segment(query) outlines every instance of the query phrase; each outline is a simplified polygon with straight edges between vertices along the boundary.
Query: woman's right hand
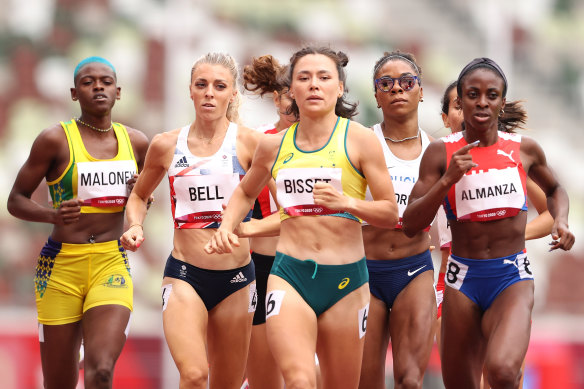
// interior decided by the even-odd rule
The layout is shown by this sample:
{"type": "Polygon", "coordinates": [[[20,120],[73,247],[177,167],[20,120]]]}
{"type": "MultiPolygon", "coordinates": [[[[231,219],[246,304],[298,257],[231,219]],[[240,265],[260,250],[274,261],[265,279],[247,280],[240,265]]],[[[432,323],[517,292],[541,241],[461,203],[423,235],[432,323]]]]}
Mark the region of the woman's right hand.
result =
{"type": "Polygon", "coordinates": [[[134,252],[138,249],[144,240],[144,233],[143,228],[141,224],[132,224],[125,233],[121,236],[120,241],[123,247],[127,250],[134,252]]]}
{"type": "Polygon", "coordinates": [[[79,220],[81,212],[81,207],[83,204],[83,200],[79,199],[74,199],[61,202],[58,209],[56,211],[54,225],[68,225],[76,222],[79,220]]]}
{"type": "Polygon", "coordinates": [[[471,155],[470,150],[479,145],[479,141],[475,141],[460,148],[460,149],[453,153],[449,164],[445,174],[444,173],[444,178],[448,180],[453,185],[459,181],[467,172],[473,168],[479,166],[473,160],[471,155]]]}
{"type": "Polygon", "coordinates": [[[208,254],[218,253],[216,254],[232,253],[233,251],[232,245],[236,247],[240,246],[239,240],[237,235],[222,228],[218,228],[211,238],[207,243],[204,248],[205,252],[208,254]]]}

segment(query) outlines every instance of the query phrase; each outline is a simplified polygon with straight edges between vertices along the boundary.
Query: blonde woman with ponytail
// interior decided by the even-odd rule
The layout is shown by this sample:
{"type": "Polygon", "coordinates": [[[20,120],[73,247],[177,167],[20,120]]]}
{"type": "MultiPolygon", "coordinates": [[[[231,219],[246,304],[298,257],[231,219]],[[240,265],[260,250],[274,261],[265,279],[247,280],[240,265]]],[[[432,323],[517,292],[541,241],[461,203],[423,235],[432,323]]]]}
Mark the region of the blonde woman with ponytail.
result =
{"type": "Polygon", "coordinates": [[[184,127],[157,135],[147,153],[144,171],[136,184],[128,202],[127,213],[129,228],[120,239],[127,250],[136,251],[145,239],[143,226],[147,201],[166,173],[169,179],[172,215],[174,222],[174,247],[167,261],[161,290],[163,323],[166,340],[180,375],[180,388],[239,388],[243,379],[247,356],[253,316],[257,299],[255,293],[255,273],[247,239],[242,238],[239,246],[227,255],[207,254],[202,248],[220,225],[222,208],[250,166],[253,153],[262,134],[237,124],[238,115],[237,65],[230,55],[219,53],[210,53],[197,60],[191,70],[190,96],[194,104],[197,119],[184,127]]]}

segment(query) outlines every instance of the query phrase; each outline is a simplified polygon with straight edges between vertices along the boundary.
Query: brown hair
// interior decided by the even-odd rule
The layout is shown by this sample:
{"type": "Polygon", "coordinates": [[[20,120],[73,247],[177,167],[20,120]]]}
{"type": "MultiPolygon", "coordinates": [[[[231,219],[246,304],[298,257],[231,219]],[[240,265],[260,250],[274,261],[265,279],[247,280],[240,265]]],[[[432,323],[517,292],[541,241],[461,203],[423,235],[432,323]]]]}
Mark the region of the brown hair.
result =
{"type": "Polygon", "coordinates": [[[526,129],[525,125],[527,121],[527,113],[523,105],[523,101],[512,101],[506,103],[502,112],[499,118],[499,130],[512,133],[517,129],[526,129]]]}
{"type": "Polygon", "coordinates": [[[271,93],[276,92],[281,93],[287,90],[289,86],[289,82],[287,78],[288,74],[288,65],[283,66],[271,55],[264,55],[257,58],[254,57],[251,64],[244,67],[243,74],[243,85],[245,89],[251,92],[257,93],[261,96],[267,93],[271,93]]]}
{"type": "MultiPolygon", "coordinates": [[[[348,63],[348,57],[344,52],[340,51],[336,52],[329,47],[319,46],[321,47],[311,46],[307,46],[294,53],[290,60],[288,80],[291,80],[294,69],[298,61],[306,55],[317,54],[323,55],[329,58],[335,63],[339,78],[339,80],[344,84],[344,91],[342,96],[338,98],[335,107],[335,115],[346,118],[351,118],[357,114],[357,107],[358,103],[351,103],[346,100],[346,94],[348,90],[346,83],[346,75],[344,68],[348,63]]],[[[299,118],[299,110],[295,101],[293,101],[287,114],[293,114],[298,121],[299,118]]]]}

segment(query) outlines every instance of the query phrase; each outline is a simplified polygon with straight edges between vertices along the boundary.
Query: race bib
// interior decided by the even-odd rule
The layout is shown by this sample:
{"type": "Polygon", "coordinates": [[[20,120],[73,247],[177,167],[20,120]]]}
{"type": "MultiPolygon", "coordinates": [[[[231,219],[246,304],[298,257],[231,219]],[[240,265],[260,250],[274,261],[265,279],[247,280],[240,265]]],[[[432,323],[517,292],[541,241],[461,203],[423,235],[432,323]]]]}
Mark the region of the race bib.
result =
{"type": "Polygon", "coordinates": [[[279,205],[283,208],[285,213],[292,216],[333,214],[338,212],[322,206],[314,205],[313,192],[314,185],[318,182],[323,182],[331,184],[338,192],[342,193],[342,168],[289,168],[279,170],[276,180],[277,194],[277,198],[279,205]]]}
{"type": "Polygon", "coordinates": [[[78,198],[83,199],[86,206],[101,207],[114,207],[126,205],[128,194],[127,181],[131,179],[136,172],[136,166],[134,161],[130,160],[125,160],[121,161],[109,161],[77,162],[77,192],[78,198]]]}
{"type": "Polygon", "coordinates": [[[465,278],[468,271],[468,266],[462,263],[457,261],[450,256],[448,260],[445,277],[445,283],[449,286],[457,290],[461,288],[465,278]]]}
{"type": "Polygon", "coordinates": [[[458,219],[470,219],[474,221],[483,221],[497,219],[511,215],[510,212],[515,212],[523,207],[525,203],[525,195],[519,173],[517,168],[508,168],[504,169],[491,169],[486,172],[480,172],[463,176],[460,181],[456,184],[455,189],[457,215],[458,219]]]}
{"type": "Polygon", "coordinates": [[[227,204],[234,190],[240,182],[239,176],[236,172],[230,174],[218,174],[194,176],[175,176],[173,184],[176,197],[175,220],[182,222],[192,222],[221,221],[222,204],[227,204]]]}

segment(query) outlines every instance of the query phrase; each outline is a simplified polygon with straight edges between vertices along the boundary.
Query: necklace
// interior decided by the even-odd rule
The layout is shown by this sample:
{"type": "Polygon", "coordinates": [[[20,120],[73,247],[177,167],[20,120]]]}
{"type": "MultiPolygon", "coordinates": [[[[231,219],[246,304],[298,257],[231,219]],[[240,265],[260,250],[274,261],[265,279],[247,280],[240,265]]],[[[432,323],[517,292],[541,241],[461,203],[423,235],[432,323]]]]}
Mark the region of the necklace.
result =
{"type": "Polygon", "coordinates": [[[196,133],[194,133],[195,138],[198,140],[202,141],[207,144],[211,144],[214,139],[216,139],[223,138],[226,134],[227,131],[226,131],[219,134],[215,134],[211,137],[208,137],[210,138],[200,136],[196,133]]]}
{"type": "Polygon", "coordinates": [[[418,130],[417,134],[414,136],[408,137],[401,139],[393,139],[387,136],[384,136],[384,139],[387,140],[391,141],[393,143],[400,143],[405,141],[414,139],[419,138],[420,134],[420,130],[418,130]]]}
{"type": "Polygon", "coordinates": [[[105,133],[110,131],[113,128],[113,124],[114,123],[110,122],[110,127],[105,129],[98,128],[91,125],[80,120],[80,118],[76,117],[75,120],[80,123],[89,128],[99,132],[105,133]]]}
{"type": "Polygon", "coordinates": [[[222,134],[218,136],[209,137],[211,138],[200,137],[195,135],[196,139],[200,140],[207,144],[211,144],[211,142],[215,139],[223,137],[226,134],[222,134]]]}

